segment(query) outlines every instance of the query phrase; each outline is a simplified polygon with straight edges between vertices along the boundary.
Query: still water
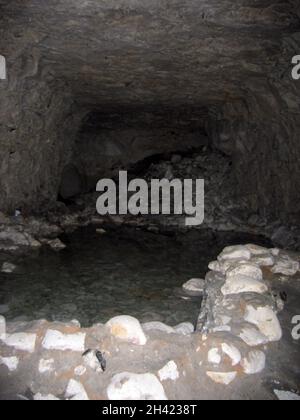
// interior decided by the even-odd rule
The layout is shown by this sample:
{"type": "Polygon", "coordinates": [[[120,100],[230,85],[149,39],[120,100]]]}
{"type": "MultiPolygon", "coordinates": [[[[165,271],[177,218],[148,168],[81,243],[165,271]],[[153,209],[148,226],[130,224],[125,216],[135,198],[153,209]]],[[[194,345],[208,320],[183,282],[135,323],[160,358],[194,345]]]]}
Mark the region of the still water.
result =
{"type": "MultiPolygon", "coordinates": [[[[203,278],[208,270],[207,266],[221,251],[227,245],[252,242],[269,245],[261,238],[242,234],[214,233],[207,231],[191,231],[185,234],[156,234],[129,228],[108,229],[106,234],[100,235],[93,229],[83,229],[62,239],[68,244],[67,249],[59,253],[44,249],[37,257],[18,260],[16,273],[8,274],[0,274],[0,309],[9,320],[16,319],[28,320],[41,319],[64,321],[78,319],[84,327],[97,322],[105,322],[113,316],[124,314],[135,316],[142,322],[161,321],[173,326],[186,320],[195,323],[200,310],[201,298],[185,299],[181,292],[181,285],[191,278],[203,278]]],[[[3,255],[0,259],[3,263],[3,255]]]]}

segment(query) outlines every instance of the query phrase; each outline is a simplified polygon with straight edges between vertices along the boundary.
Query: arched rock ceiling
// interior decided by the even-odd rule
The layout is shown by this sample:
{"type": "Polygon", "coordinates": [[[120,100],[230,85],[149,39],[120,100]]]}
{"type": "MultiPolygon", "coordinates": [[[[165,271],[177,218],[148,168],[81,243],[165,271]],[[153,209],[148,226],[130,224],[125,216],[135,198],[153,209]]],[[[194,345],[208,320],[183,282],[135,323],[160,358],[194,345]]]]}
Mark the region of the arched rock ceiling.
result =
{"type": "Polygon", "coordinates": [[[282,57],[282,40],[285,34],[294,31],[299,25],[299,0],[187,0],[14,0],[0,0],[1,38],[0,45],[1,53],[7,56],[8,64],[23,52],[33,55],[38,67],[37,71],[40,75],[46,70],[52,73],[54,77],[68,82],[77,101],[87,105],[133,106],[159,104],[174,106],[185,104],[209,106],[221,102],[227,102],[247,95],[247,91],[261,80],[266,83],[270,78],[278,77],[288,64],[282,57]]]}

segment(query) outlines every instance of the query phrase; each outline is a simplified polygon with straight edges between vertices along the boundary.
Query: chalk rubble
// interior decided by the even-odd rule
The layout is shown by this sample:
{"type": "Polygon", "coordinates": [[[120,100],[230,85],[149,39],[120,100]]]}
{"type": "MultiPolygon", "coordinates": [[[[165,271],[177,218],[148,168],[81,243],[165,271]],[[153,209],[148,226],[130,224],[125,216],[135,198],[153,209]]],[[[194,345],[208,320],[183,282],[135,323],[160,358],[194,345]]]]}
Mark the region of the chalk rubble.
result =
{"type": "Polygon", "coordinates": [[[232,366],[235,366],[239,364],[241,360],[242,357],[240,352],[238,348],[232,344],[225,343],[221,343],[223,344],[221,345],[223,353],[228,356],[231,360],[232,364],[232,366]]]}
{"type": "Polygon", "coordinates": [[[250,351],[246,358],[242,360],[241,364],[245,373],[249,375],[256,374],[261,372],[265,369],[266,359],[264,352],[257,350],[253,350],[255,351],[250,351]]]}
{"type": "Polygon", "coordinates": [[[85,401],[89,400],[89,398],[85,390],[85,389],[81,383],[73,379],[71,379],[68,384],[65,394],[65,397],[70,400],[81,401],[85,401]]]}
{"type": "Polygon", "coordinates": [[[269,341],[268,338],[254,327],[244,327],[239,335],[239,336],[248,346],[253,347],[257,347],[257,346],[266,344],[269,341]]]}
{"type": "Polygon", "coordinates": [[[209,371],[205,373],[207,374],[207,375],[210,379],[219,384],[226,385],[228,385],[234,381],[237,375],[237,372],[215,372],[209,371]]]}
{"type": "Polygon", "coordinates": [[[282,337],[282,330],[277,316],[270,306],[254,308],[252,305],[247,305],[244,318],[246,321],[257,326],[257,327],[262,334],[267,337],[270,342],[279,341],[282,337]]]}
{"type": "Polygon", "coordinates": [[[226,272],[226,279],[242,277],[252,278],[254,280],[258,281],[262,281],[263,279],[263,275],[262,271],[259,266],[255,264],[248,262],[250,263],[241,263],[233,264],[226,272]]]}
{"type": "Polygon", "coordinates": [[[61,400],[52,394],[44,394],[38,393],[34,395],[33,399],[36,401],[58,401],[61,400]]]}
{"type": "Polygon", "coordinates": [[[202,294],[205,288],[205,281],[206,280],[193,278],[186,282],[182,287],[184,291],[188,292],[192,292],[202,294]]]}
{"type": "Polygon", "coordinates": [[[300,267],[300,263],[297,261],[286,255],[281,255],[277,260],[274,266],[271,270],[274,274],[282,274],[288,276],[293,276],[299,271],[300,267]]]}
{"type": "Polygon", "coordinates": [[[50,373],[54,371],[54,359],[52,358],[50,359],[42,359],[39,361],[39,365],[38,369],[40,374],[50,373]]]}
{"type": "Polygon", "coordinates": [[[159,370],[158,375],[161,381],[172,380],[172,381],[176,381],[179,377],[179,373],[178,368],[175,362],[174,361],[170,361],[161,369],[159,370]]]}
{"type": "Polygon", "coordinates": [[[250,260],[251,258],[251,253],[249,249],[245,246],[241,245],[236,245],[238,246],[232,246],[226,247],[218,257],[218,261],[220,262],[228,260],[235,260],[236,263],[240,260],[250,260]]]}
{"type": "Polygon", "coordinates": [[[23,351],[31,353],[34,353],[35,349],[36,339],[36,334],[26,333],[14,333],[16,334],[8,335],[4,341],[6,345],[10,347],[14,347],[16,350],[23,351]]]}
{"type": "Polygon", "coordinates": [[[0,366],[1,364],[6,366],[10,372],[17,370],[19,364],[19,360],[18,358],[13,356],[14,357],[0,357],[0,366]]]}
{"type": "Polygon", "coordinates": [[[165,393],[163,386],[155,375],[150,373],[141,374],[137,374],[126,372],[115,375],[107,389],[108,400],[113,400],[166,400],[168,399],[165,393]]]}
{"type": "Polygon", "coordinates": [[[211,348],[208,353],[208,361],[209,363],[219,365],[221,362],[222,358],[219,352],[219,349],[217,348],[211,348]]]}
{"type": "Polygon", "coordinates": [[[7,274],[13,273],[16,269],[17,268],[16,265],[7,262],[2,265],[2,267],[1,272],[7,274]]]}
{"type": "Polygon", "coordinates": [[[65,334],[59,331],[49,329],[46,334],[42,343],[43,348],[50,350],[55,350],[66,351],[68,350],[76,352],[83,352],[85,349],[85,342],[86,334],[84,333],[65,334]]]}
{"type": "Polygon", "coordinates": [[[239,276],[234,276],[227,278],[225,285],[221,289],[223,296],[245,293],[254,293],[263,294],[267,292],[268,288],[266,284],[260,281],[256,280],[251,277],[247,277],[243,275],[237,275],[239,276]]]}
{"type": "Polygon", "coordinates": [[[137,345],[146,345],[147,339],[144,333],[140,323],[136,318],[129,316],[123,315],[125,316],[118,316],[113,318],[107,322],[106,327],[109,328],[111,334],[118,338],[137,345]]]}

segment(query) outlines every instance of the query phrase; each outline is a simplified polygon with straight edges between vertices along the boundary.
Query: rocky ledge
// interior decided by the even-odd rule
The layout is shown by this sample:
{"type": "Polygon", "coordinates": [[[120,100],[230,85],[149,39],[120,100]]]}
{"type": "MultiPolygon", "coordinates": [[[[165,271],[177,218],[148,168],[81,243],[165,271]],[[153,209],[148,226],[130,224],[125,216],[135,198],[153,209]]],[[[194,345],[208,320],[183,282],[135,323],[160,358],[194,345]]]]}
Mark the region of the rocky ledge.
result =
{"type": "MultiPolygon", "coordinates": [[[[0,398],[46,400],[97,400],[101,399],[140,400],[193,399],[212,398],[287,398],[300,399],[296,379],[280,376],[280,358],[286,350],[285,324],[280,319],[280,312],[284,313],[286,296],[278,291],[278,284],[292,284],[299,291],[300,256],[276,249],[269,249],[254,245],[226,247],[216,261],[209,263],[210,270],[205,280],[192,279],[183,286],[185,292],[204,294],[203,305],[196,328],[187,322],[173,328],[157,321],[141,325],[138,320],[130,316],[118,316],[105,323],[83,329],[77,320],[66,323],[50,323],[45,320],[30,322],[6,323],[4,317],[0,318],[0,398]],[[275,359],[277,371],[271,369],[275,359]],[[263,384],[268,377],[269,389],[263,384]]],[[[299,368],[296,363],[294,367],[296,376],[299,368]]]]}

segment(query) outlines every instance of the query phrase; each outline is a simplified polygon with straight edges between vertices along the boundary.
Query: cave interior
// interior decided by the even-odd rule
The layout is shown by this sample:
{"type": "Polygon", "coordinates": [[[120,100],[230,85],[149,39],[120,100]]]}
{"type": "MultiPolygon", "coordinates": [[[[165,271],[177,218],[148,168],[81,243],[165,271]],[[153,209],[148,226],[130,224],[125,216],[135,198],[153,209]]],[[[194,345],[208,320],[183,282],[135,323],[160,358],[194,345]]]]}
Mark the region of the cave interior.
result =
{"type": "Polygon", "coordinates": [[[173,2],[167,1],[137,2],[133,0],[115,1],[55,2],[51,5],[44,1],[8,2],[1,0],[1,54],[6,58],[7,76],[1,83],[0,131],[1,139],[0,194],[1,210],[13,213],[17,208],[32,214],[49,207],[61,196],[67,197],[93,190],[97,179],[153,156],[173,153],[183,153],[206,145],[210,151],[220,153],[231,161],[232,181],[229,185],[227,194],[243,201],[249,217],[262,217],[287,224],[297,224],[300,212],[299,141],[299,95],[290,75],[289,60],[299,42],[299,10],[295,2],[242,0],[237,6],[235,1],[208,1],[173,2]]]}

